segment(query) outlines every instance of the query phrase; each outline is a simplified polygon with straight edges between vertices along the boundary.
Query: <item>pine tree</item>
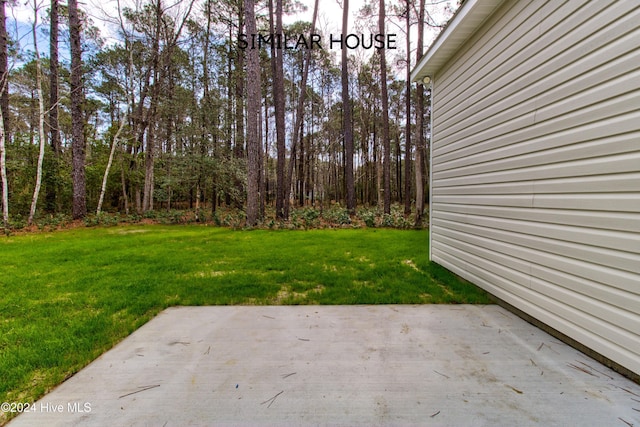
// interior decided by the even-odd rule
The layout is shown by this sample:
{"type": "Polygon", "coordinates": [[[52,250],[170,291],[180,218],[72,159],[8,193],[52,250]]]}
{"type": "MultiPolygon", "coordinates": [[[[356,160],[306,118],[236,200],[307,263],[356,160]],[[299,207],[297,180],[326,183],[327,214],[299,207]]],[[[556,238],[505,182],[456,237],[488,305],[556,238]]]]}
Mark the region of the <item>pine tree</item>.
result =
{"type": "Polygon", "coordinates": [[[87,214],[86,199],[85,153],[83,102],[84,96],[82,79],[83,75],[82,64],[81,25],[77,3],[77,0],[69,0],[68,5],[70,38],[71,46],[71,74],[70,78],[72,131],[72,175],[73,191],[72,214],[74,219],[82,218],[87,214]]]}

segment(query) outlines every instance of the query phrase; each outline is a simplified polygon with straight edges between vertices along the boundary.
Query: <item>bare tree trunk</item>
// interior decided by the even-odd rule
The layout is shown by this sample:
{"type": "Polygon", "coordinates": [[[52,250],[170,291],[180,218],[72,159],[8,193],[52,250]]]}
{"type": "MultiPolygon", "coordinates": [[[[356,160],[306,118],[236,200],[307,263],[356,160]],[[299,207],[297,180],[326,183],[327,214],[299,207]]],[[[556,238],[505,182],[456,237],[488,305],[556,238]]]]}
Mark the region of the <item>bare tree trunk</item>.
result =
{"type": "MultiPolygon", "coordinates": [[[[246,222],[248,226],[256,226],[260,218],[260,184],[261,178],[260,174],[262,157],[261,149],[260,124],[261,94],[261,82],[259,53],[257,49],[249,49],[247,53],[247,139],[246,144],[248,157],[246,222]]],[[[254,7],[254,0],[245,0],[245,12],[246,30],[248,34],[257,34],[254,7]]]]}
{"type": "MultiPolygon", "coordinates": [[[[243,53],[240,49],[236,48],[236,57],[234,75],[235,73],[235,112],[234,119],[235,129],[234,144],[228,155],[233,158],[240,159],[245,158],[244,146],[246,141],[245,134],[245,119],[244,104],[245,94],[244,96],[245,87],[244,62],[245,58],[243,53]]],[[[242,0],[238,0],[238,18],[237,37],[239,38],[244,29],[245,13],[244,9],[247,7],[242,0]]],[[[235,186],[238,194],[242,194],[243,190],[243,184],[240,179],[234,178],[235,186]]],[[[238,197],[234,197],[233,204],[241,208],[242,206],[242,200],[238,197]]],[[[227,204],[231,203],[231,197],[227,194],[227,204]]]]}
{"type": "Polygon", "coordinates": [[[212,0],[206,0],[204,6],[204,12],[206,16],[206,26],[204,44],[204,49],[202,61],[203,69],[203,91],[204,105],[209,106],[210,99],[209,84],[209,54],[210,44],[211,28],[212,0]]]}
{"type": "MultiPolygon", "coordinates": [[[[394,134],[393,138],[395,141],[395,158],[396,156],[395,167],[396,171],[395,175],[395,179],[397,187],[396,191],[398,196],[394,199],[399,203],[403,200],[402,181],[402,152],[400,140],[400,130],[396,127],[393,133],[394,134]]],[[[397,115],[393,123],[399,123],[399,119],[397,115]]],[[[397,110],[398,113],[401,109],[399,106],[397,110]]]]}
{"type": "MultiPolygon", "coordinates": [[[[9,219],[8,200],[8,186],[6,170],[6,145],[4,127],[4,123],[2,109],[0,109],[0,176],[2,183],[2,197],[3,219],[3,224],[5,228],[7,228],[9,219]]],[[[2,85],[0,90],[4,91],[4,85],[2,85]]]]}
{"type": "Polygon", "coordinates": [[[404,186],[404,214],[408,216],[411,212],[411,153],[412,149],[411,142],[411,64],[410,54],[411,48],[410,42],[411,12],[411,0],[406,0],[406,45],[407,49],[406,58],[407,62],[406,75],[406,113],[405,136],[404,186]]]}
{"type": "MultiPolygon", "coordinates": [[[[202,116],[201,118],[202,122],[201,126],[203,135],[202,142],[204,144],[206,140],[206,133],[208,129],[207,122],[207,116],[211,111],[211,105],[212,105],[209,88],[209,58],[211,28],[212,0],[206,0],[204,6],[204,10],[206,17],[204,48],[202,64],[203,68],[203,97],[201,105],[202,116]]],[[[217,196],[216,195],[216,176],[214,172],[212,179],[212,191],[211,200],[212,212],[215,212],[217,196]]],[[[218,157],[216,137],[214,137],[212,150],[214,159],[218,157]]],[[[169,209],[171,202],[171,186],[168,193],[168,205],[167,209],[169,209]]],[[[214,132],[217,132],[217,127],[214,122],[215,129],[214,132]]],[[[171,173],[169,167],[167,172],[171,173]]],[[[206,186],[204,186],[205,190],[206,193],[206,186]]]]}
{"type": "MultiPolygon", "coordinates": [[[[384,214],[390,214],[391,189],[390,168],[390,144],[389,125],[388,102],[387,76],[386,69],[386,53],[384,47],[379,49],[380,59],[381,93],[381,101],[383,124],[383,175],[384,197],[384,214]]],[[[380,0],[379,5],[379,34],[385,34],[385,0],[380,0]]]]}
{"type": "Polygon", "coordinates": [[[8,36],[6,30],[6,25],[5,6],[8,0],[0,0],[0,176],[2,183],[2,200],[3,222],[4,228],[8,227],[9,216],[8,197],[8,185],[6,169],[6,154],[7,136],[9,129],[8,74],[8,57],[7,50],[8,36]]]}
{"type": "Polygon", "coordinates": [[[126,215],[129,215],[130,210],[129,205],[127,190],[127,186],[124,168],[124,164],[122,164],[121,167],[121,184],[123,196],[123,201],[126,215]]]}
{"type": "Polygon", "coordinates": [[[136,186],[133,191],[134,191],[135,202],[136,206],[136,210],[139,214],[142,213],[142,201],[140,187],[136,186]]]}
{"type": "MultiPolygon", "coordinates": [[[[292,139],[291,160],[289,164],[285,181],[285,219],[289,216],[290,193],[293,170],[293,160],[295,157],[296,149],[296,145],[299,137],[302,132],[304,113],[304,106],[306,95],[306,89],[310,64],[311,62],[311,49],[306,49],[302,78],[296,111],[296,121],[294,126],[292,139]]],[[[311,34],[315,34],[315,27],[318,11],[319,0],[315,0],[314,7],[311,30],[311,34]]]]}
{"type": "Polygon", "coordinates": [[[39,152],[37,164],[36,179],[33,196],[28,219],[28,225],[32,225],[35,214],[42,180],[42,174],[45,146],[45,128],[44,119],[45,115],[43,95],[42,84],[42,71],[38,46],[37,45],[37,36],[36,32],[37,24],[38,9],[36,1],[34,0],[34,20],[32,28],[32,32],[34,44],[35,59],[36,67],[36,83],[37,87],[39,112],[38,116],[39,140],[39,152]]]}
{"type": "MultiPolygon", "coordinates": [[[[139,167],[138,162],[139,152],[143,146],[145,130],[147,126],[145,123],[144,112],[145,101],[148,95],[151,77],[152,67],[147,68],[141,80],[141,88],[139,96],[138,104],[135,103],[135,95],[133,71],[133,43],[130,35],[124,25],[123,9],[119,0],[117,0],[118,7],[119,21],[122,33],[125,37],[124,43],[129,52],[128,73],[130,85],[127,89],[131,105],[130,108],[130,115],[132,131],[135,141],[130,148],[131,159],[129,163],[130,176],[135,176],[136,172],[139,167]]],[[[135,178],[131,184],[132,201],[135,205],[136,212],[142,215],[142,203],[139,182],[135,178]]],[[[123,194],[126,205],[128,198],[126,192],[127,183],[126,176],[123,175],[123,194]]]]}
{"type": "Polygon", "coordinates": [[[161,0],[156,0],[155,7],[156,20],[154,32],[152,65],[153,83],[151,97],[151,101],[148,114],[148,122],[146,143],[145,150],[145,176],[142,207],[143,212],[153,210],[154,172],[155,160],[155,141],[157,106],[159,101],[161,80],[160,75],[160,34],[162,22],[162,14],[163,12],[161,0]]]}
{"type": "MultiPolygon", "coordinates": [[[[144,116],[144,107],[146,98],[149,90],[152,68],[150,67],[145,71],[141,86],[138,105],[135,105],[135,92],[133,80],[133,47],[127,30],[124,24],[123,9],[119,0],[117,0],[118,8],[119,21],[122,33],[125,38],[124,43],[129,52],[128,71],[130,85],[127,89],[131,105],[130,112],[132,131],[135,138],[135,142],[131,147],[131,153],[132,158],[129,164],[129,168],[131,175],[135,175],[135,172],[138,168],[138,159],[139,151],[143,145],[146,126],[144,116]]],[[[132,198],[132,202],[135,202],[136,212],[142,215],[142,204],[139,184],[136,179],[131,186],[132,198]]],[[[126,190],[127,185],[126,178],[123,173],[123,195],[125,199],[125,205],[128,204],[126,190]]]]}
{"type": "MultiPolygon", "coordinates": [[[[384,205],[384,198],[383,175],[383,164],[382,166],[383,151],[378,140],[378,142],[374,142],[374,152],[376,156],[375,160],[376,166],[376,177],[377,199],[377,208],[378,212],[383,211],[384,205]]],[[[376,141],[378,137],[374,137],[374,141],[376,141]]]]}
{"type": "Polygon", "coordinates": [[[196,185],[195,206],[195,216],[194,218],[196,222],[200,221],[199,213],[200,215],[200,195],[201,191],[200,187],[200,183],[199,181],[196,185]]]}
{"type": "Polygon", "coordinates": [[[0,0],[0,84],[2,88],[2,92],[0,94],[0,109],[2,110],[5,141],[10,140],[10,122],[9,99],[9,93],[7,80],[9,76],[8,59],[8,35],[6,29],[6,12],[5,8],[8,0],[0,0]]]}
{"type": "MultiPolygon", "coordinates": [[[[155,0],[154,6],[155,10],[155,24],[153,42],[153,54],[152,61],[153,83],[148,117],[147,140],[145,155],[145,179],[143,197],[143,212],[154,210],[155,166],[157,129],[159,121],[158,114],[158,107],[161,95],[161,86],[168,75],[170,81],[170,63],[174,49],[192,10],[194,0],[189,0],[186,12],[171,23],[178,24],[178,28],[168,28],[164,10],[162,0],[155,0]],[[166,38],[164,48],[161,52],[160,42],[163,32],[166,38]]],[[[160,145],[158,150],[163,151],[160,145]]],[[[174,7],[177,3],[168,8],[174,7]]]]}
{"type": "Polygon", "coordinates": [[[262,103],[262,99],[261,97],[257,107],[258,113],[258,135],[257,139],[258,143],[258,152],[255,156],[259,157],[257,161],[259,166],[258,177],[258,188],[260,197],[259,200],[259,215],[258,213],[259,220],[265,218],[266,210],[265,201],[266,187],[264,179],[265,174],[264,149],[262,144],[263,126],[263,121],[261,105],[262,103]]]}
{"type": "MultiPolygon", "coordinates": [[[[355,214],[356,205],[355,194],[354,169],[353,161],[354,157],[353,126],[349,88],[347,48],[343,46],[341,52],[341,71],[344,129],[345,167],[346,206],[351,216],[355,214]]],[[[348,33],[348,24],[349,0],[343,0],[342,33],[345,37],[348,33]]]]}
{"type": "MultiPolygon", "coordinates": [[[[276,165],[276,219],[282,219],[286,218],[285,209],[285,195],[289,194],[286,184],[286,173],[285,114],[283,56],[283,50],[273,43],[271,49],[271,62],[273,78],[273,93],[275,113],[276,139],[277,158],[276,165]]],[[[270,30],[272,34],[282,35],[282,26],[283,0],[276,0],[276,11],[275,16],[276,24],[274,29],[273,1],[269,0],[270,30]]],[[[293,163],[293,156],[289,161],[293,163]]]]}
{"type": "MultiPolygon", "coordinates": [[[[128,35],[124,25],[124,20],[122,16],[122,11],[119,0],[118,3],[118,8],[119,20],[122,32],[125,38],[125,47],[129,47],[128,51],[127,75],[125,89],[129,103],[128,110],[129,114],[124,116],[128,119],[131,118],[131,126],[135,134],[136,122],[133,117],[135,110],[135,101],[133,85],[133,50],[128,41],[128,35]]],[[[124,160],[121,165],[121,183],[125,212],[128,216],[130,211],[129,202],[127,191],[127,181],[125,172],[124,160]]],[[[123,117],[122,123],[126,123],[123,117]]],[[[130,162],[130,168],[132,163],[134,162],[130,162]]]]}
{"type": "Polygon", "coordinates": [[[59,75],[58,68],[58,41],[59,25],[58,8],[59,10],[58,0],[51,0],[50,13],[50,48],[49,85],[50,89],[48,130],[49,136],[49,141],[52,153],[52,159],[48,162],[49,166],[45,168],[46,202],[46,210],[53,212],[57,209],[57,199],[59,191],[58,177],[59,175],[59,166],[61,150],[59,125],[58,114],[58,105],[59,101],[58,88],[59,75]]]}
{"type": "MultiPolygon", "coordinates": [[[[244,53],[237,48],[237,54],[235,68],[235,74],[236,86],[235,99],[236,103],[235,108],[235,134],[233,152],[234,158],[242,158],[244,154],[245,131],[244,126],[245,121],[244,114],[244,107],[243,102],[245,97],[244,92],[245,76],[243,76],[244,64],[244,53]]],[[[242,34],[244,25],[243,20],[246,20],[244,10],[247,6],[240,0],[238,2],[238,37],[242,34]]]]}
{"type": "Polygon", "coordinates": [[[298,193],[299,207],[304,207],[305,191],[305,183],[304,178],[306,169],[305,166],[305,145],[302,136],[299,142],[300,152],[297,171],[298,173],[298,193]]]}
{"type": "MultiPolygon", "coordinates": [[[[424,207],[424,178],[423,171],[425,146],[424,131],[424,87],[420,82],[417,86],[417,105],[416,120],[418,140],[416,146],[415,174],[416,182],[416,205],[415,224],[417,228],[423,224],[424,207]]],[[[418,26],[417,55],[417,60],[420,61],[423,53],[423,40],[424,28],[425,6],[425,0],[420,0],[418,26]]]]}
{"type": "MultiPolygon", "coordinates": [[[[174,149],[172,140],[174,133],[174,119],[175,113],[173,105],[176,102],[174,97],[175,93],[175,79],[173,70],[170,63],[169,68],[168,77],[169,85],[166,96],[166,102],[171,106],[168,112],[164,114],[164,120],[165,136],[164,134],[165,147],[164,151],[165,157],[165,171],[168,182],[165,188],[167,196],[167,204],[166,209],[170,212],[173,187],[171,183],[172,177],[173,149],[174,149]]],[[[203,102],[200,106],[200,111],[206,113],[207,109],[205,105],[207,103],[203,98],[203,102]]],[[[206,150],[206,140],[203,135],[200,145],[202,150],[206,150]]],[[[204,136],[205,128],[201,124],[201,130],[204,136]]],[[[194,110],[197,110],[197,106],[194,110]]],[[[161,152],[162,155],[162,147],[161,152]]]]}
{"type": "Polygon", "coordinates": [[[68,5],[71,48],[71,77],[70,81],[71,95],[72,143],[72,165],[73,199],[72,215],[75,220],[85,217],[87,211],[86,204],[85,154],[84,122],[83,107],[82,60],[81,31],[81,24],[78,13],[77,0],[69,0],[68,5]]]}
{"type": "MultiPolygon", "coordinates": [[[[145,212],[153,210],[154,173],[155,157],[155,122],[152,122],[148,128],[147,133],[145,157],[145,178],[143,192],[142,210],[145,212]]],[[[154,120],[156,110],[155,105],[149,115],[150,120],[154,120]]]]}
{"type": "Polygon", "coordinates": [[[50,23],[50,99],[49,114],[50,144],[52,149],[56,156],[60,154],[60,135],[58,119],[58,86],[59,82],[58,71],[58,37],[59,27],[58,8],[59,10],[58,0],[51,0],[50,23]]]}
{"type": "MultiPolygon", "coordinates": [[[[113,160],[116,148],[118,144],[118,140],[123,130],[126,123],[126,115],[121,118],[121,122],[119,127],[114,137],[112,144],[108,161],[103,177],[100,196],[99,197],[96,213],[98,215],[100,215],[106,189],[108,177],[113,160]]],[[[128,210],[127,203],[125,200],[125,205],[127,212],[128,210]]]]}
{"type": "Polygon", "coordinates": [[[269,196],[271,191],[269,179],[269,162],[270,154],[269,156],[270,149],[269,126],[269,111],[270,105],[268,99],[265,98],[263,115],[262,120],[264,124],[263,130],[264,130],[262,134],[264,138],[263,167],[264,174],[263,174],[265,198],[266,204],[270,203],[269,196]]]}

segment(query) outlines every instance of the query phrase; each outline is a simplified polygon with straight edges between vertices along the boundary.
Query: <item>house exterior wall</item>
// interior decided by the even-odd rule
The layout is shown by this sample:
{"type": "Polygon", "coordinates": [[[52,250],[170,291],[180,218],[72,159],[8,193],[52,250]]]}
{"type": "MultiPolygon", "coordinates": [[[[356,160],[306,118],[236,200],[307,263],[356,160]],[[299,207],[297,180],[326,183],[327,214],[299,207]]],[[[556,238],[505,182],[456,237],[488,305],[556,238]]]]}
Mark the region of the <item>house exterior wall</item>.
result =
{"type": "Polygon", "coordinates": [[[640,2],[633,0],[607,1],[505,0],[451,58],[432,74],[431,219],[431,259],[476,284],[506,302],[636,374],[640,374],[640,2]]]}

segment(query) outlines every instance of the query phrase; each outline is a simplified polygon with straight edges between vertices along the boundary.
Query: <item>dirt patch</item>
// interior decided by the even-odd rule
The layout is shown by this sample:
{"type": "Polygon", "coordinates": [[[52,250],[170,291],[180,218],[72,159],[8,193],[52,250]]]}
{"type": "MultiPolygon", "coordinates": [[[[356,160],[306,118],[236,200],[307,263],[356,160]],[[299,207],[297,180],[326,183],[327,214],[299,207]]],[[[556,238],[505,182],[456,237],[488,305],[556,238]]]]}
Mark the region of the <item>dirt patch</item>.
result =
{"type": "Polygon", "coordinates": [[[300,292],[292,290],[290,285],[284,285],[278,292],[275,298],[273,299],[273,303],[278,304],[282,304],[286,300],[292,300],[288,302],[295,304],[298,303],[304,303],[313,302],[313,296],[319,294],[323,292],[325,288],[321,285],[317,285],[314,287],[305,291],[300,292]]]}
{"type": "Polygon", "coordinates": [[[236,272],[232,270],[230,271],[220,271],[212,270],[210,271],[202,271],[193,273],[192,276],[203,278],[208,277],[219,277],[236,272]]]}
{"type": "Polygon", "coordinates": [[[145,229],[133,229],[129,230],[125,229],[120,229],[122,230],[115,230],[110,232],[110,234],[117,234],[122,235],[131,234],[146,233],[150,231],[151,230],[145,229]]]}
{"type": "Polygon", "coordinates": [[[408,266],[416,271],[420,271],[413,260],[407,259],[409,260],[404,260],[403,259],[402,264],[408,266]]]}

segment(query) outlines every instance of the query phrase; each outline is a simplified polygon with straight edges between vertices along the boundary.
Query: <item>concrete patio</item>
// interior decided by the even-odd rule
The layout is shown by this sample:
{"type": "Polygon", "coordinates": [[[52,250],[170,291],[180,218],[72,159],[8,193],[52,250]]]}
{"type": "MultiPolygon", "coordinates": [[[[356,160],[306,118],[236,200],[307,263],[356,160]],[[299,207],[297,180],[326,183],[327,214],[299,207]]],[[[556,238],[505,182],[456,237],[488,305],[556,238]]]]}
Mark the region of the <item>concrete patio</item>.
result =
{"type": "Polygon", "coordinates": [[[182,307],[168,309],[36,403],[32,412],[24,413],[9,423],[10,427],[31,426],[105,426],[320,425],[565,426],[640,426],[640,386],[616,373],[498,306],[443,305],[385,306],[352,306],[182,307]]]}

